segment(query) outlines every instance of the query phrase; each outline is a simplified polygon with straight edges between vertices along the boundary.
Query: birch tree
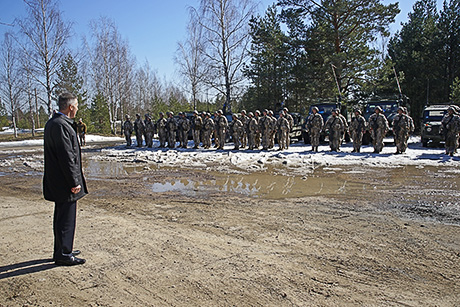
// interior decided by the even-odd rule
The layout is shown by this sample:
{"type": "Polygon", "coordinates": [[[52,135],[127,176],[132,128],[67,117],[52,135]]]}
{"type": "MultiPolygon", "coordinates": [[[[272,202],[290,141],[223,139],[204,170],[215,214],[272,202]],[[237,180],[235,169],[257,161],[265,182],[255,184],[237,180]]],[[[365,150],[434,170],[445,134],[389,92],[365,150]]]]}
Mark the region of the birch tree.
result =
{"type": "Polygon", "coordinates": [[[20,100],[22,93],[22,88],[20,72],[21,66],[19,61],[18,50],[14,47],[14,42],[10,33],[6,33],[1,50],[0,59],[1,64],[0,79],[0,92],[1,96],[5,102],[5,107],[12,119],[14,132],[14,137],[17,138],[17,112],[20,107],[20,100]]]}
{"type": "Polygon", "coordinates": [[[207,84],[221,93],[225,97],[224,112],[231,111],[231,103],[233,93],[244,79],[242,69],[248,55],[248,46],[250,42],[249,28],[248,24],[251,17],[255,13],[256,6],[252,0],[201,0],[199,11],[194,10],[197,16],[196,20],[203,29],[203,37],[205,38],[206,48],[203,53],[207,60],[210,70],[207,74],[206,80],[207,84]]]}
{"type": "Polygon", "coordinates": [[[107,18],[103,17],[98,20],[91,23],[92,33],[94,44],[91,49],[91,67],[95,90],[103,96],[108,108],[109,117],[112,133],[116,134],[116,122],[122,115],[128,104],[131,103],[132,80],[134,76],[134,60],[130,51],[128,42],[122,39],[114,22],[107,18]]]}
{"type": "Polygon", "coordinates": [[[177,49],[175,57],[175,61],[179,66],[179,71],[186,84],[185,87],[191,95],[193,108],[196,109],[197,102],[200,91],[203,87],[205,78],[207,74],[207,64],[204,57],[205,43],[203,33],[203,29],[198,22],[192,9],[187,27],[187,38],[182,42],[178,43],[177,49]]]}
{"type": "Polygon", "coordinates": [[[23,0],[27,7],[27,18],[17,20],[20,33],[26,40],[18,39],[25,57],[28,59],[29,65],[25,66],[30,74],[35,80],[39,84],[44,88],[46,95],[47,112],[50,117],[52,114],[52,104],[53,82],[55,76],[66,50],[66,44],[71,34],[72,23],[63,21],[61,15],[57,2],[52,0],[23,0]]]}

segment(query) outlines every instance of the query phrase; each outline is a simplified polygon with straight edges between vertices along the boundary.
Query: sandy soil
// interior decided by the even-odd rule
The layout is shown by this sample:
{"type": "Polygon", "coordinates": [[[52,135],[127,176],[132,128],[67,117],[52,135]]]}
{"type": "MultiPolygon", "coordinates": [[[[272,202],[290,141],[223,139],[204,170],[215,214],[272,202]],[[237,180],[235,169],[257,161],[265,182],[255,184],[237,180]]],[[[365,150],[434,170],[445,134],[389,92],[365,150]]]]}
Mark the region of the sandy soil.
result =
{"type": "MultiPolygon", "coordinates": [[[[460,299],[460,228],[457,220],[429,220],[422,216],[408,216],[404,211],[404,200],[394,201],[405,187],[400,185],[376,197],[360,194],[329,197],[311,197],[276,199],[257,199],[235,194],[224,194],[212,191],[191,198],[175,192],[153,193],[142,182],[147,174],[136,173],[123,178],[109,178],[88,181],[91,193],[79,202],[75,247],[81,250],[88,263],[75,267],[57,267],[50,260],[52,252],[52,223],[53,205],[43,200],[41,193],[41,178],[39,173],[23,174],[20,164],[12,173],[4,172],[0,178],[0,306],[343,306],[458,306],[460,299]]],[[[149,173],[148,181],[180,176],[200,180],[213,175],[189,170],[157,170],[149,173]]],[[[419,180],[412,186],[410,199],[433,204],[441,195],[426,193],[426,186],[440,180],[435,179],[419,180]]]]}

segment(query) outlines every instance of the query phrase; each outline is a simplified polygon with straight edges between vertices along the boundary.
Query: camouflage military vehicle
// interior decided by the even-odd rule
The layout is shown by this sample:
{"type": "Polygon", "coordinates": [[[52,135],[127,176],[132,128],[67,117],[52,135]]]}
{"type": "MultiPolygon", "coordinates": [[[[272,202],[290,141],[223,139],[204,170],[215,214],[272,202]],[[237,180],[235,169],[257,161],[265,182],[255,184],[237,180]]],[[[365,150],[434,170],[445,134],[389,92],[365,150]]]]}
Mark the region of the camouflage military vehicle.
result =
{"type": "Polygon", "coordinates": [[[442,119],[447,112],[449,105],[445,104],[446,105],[432,105],[425,107],[422,114],[421,123],[421,138],[422,146],[426,147],[430,144],[437,146],[444,140],[440,132],[441,128],[441,123],[442,119]]]}

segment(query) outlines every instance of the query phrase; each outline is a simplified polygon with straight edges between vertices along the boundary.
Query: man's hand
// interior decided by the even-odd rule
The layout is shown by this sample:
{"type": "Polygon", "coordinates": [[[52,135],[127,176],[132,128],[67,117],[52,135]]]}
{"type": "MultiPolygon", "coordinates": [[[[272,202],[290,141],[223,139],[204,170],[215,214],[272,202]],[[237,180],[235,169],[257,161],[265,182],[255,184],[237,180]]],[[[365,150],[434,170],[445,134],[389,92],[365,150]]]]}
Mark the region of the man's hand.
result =
{"type": "Polygon", "coordinates": [[[74,194],[76,194],[80,192],[81,190],[81,185],[77,185],[79,186],[73,187],[71,188],[71,192],[74,194]]]}

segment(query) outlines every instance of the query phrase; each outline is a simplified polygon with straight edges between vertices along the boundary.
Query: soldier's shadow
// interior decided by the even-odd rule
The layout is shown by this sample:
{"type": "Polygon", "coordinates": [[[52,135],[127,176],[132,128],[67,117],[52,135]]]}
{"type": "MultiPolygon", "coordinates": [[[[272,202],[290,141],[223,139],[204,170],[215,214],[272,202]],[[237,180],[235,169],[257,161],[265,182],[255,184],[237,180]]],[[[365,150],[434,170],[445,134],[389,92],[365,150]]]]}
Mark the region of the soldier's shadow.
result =
{"type": "Polygon", "coordinates": [[[35,260],[31,260],[13,264],[0,267],[0,280],[12,277],[26,275],[43,271],[51,269],[57,267],[54,263],[52,259],[37,259],[35,260]]]}

